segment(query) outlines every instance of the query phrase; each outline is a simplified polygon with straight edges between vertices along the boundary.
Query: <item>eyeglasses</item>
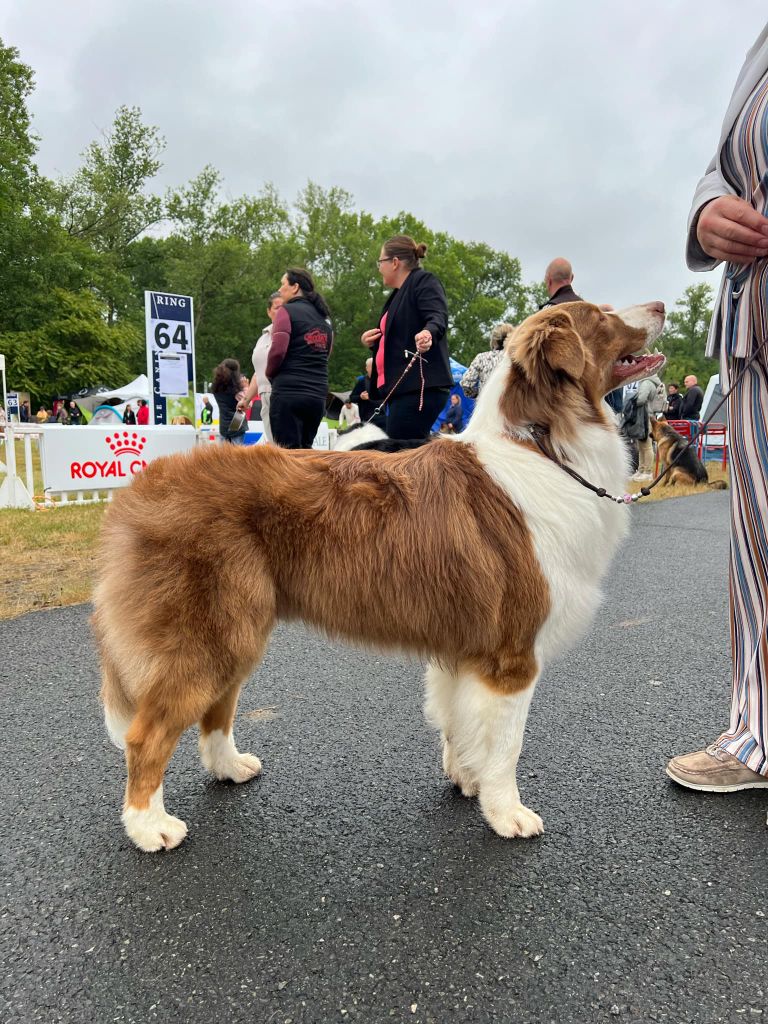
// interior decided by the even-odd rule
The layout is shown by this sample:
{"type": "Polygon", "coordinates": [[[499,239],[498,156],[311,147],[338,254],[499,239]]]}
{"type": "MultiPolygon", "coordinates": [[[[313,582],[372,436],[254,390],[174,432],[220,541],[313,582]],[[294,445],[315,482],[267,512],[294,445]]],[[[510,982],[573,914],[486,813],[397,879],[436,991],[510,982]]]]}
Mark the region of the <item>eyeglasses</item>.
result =
{"type": "Polygon", "coordinates": [[[378,258],[376,261],[377,266],[379,266],[384,262],[392,261],[393,260],[397,258],[398,257],[385,257],[381,258],[378,258]]]}

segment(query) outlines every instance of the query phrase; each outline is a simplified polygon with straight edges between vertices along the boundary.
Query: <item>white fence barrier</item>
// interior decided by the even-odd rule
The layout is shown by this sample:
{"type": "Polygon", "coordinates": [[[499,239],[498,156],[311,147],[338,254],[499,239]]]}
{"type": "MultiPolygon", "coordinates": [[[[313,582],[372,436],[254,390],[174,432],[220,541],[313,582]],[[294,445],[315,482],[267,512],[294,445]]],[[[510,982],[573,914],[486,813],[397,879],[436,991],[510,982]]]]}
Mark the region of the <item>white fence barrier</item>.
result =
{"type": "MultiPolygon", "coordinates": [[[[154,458],[191,449],[195,443],[218,442],[218,435],[208,427],[197,432],[190,426],[128,427],[122,425],[66,426],[58,424],[39,425],[10,423],[0,435],[0,475],[0,508],[32,508],[74,504],[81,505],[111,500],[115,489],[124,486],[154,458]],[[34,452],[39,454],[42,488],[35,491],[34,452]],[[23,480],[19,473],[16,455],[16,442],[23,441],[23,480]]],[[[313,447],[324,451],[333,446],[336,431],[322,423],[313,447]]]]}
{"type": "Polygon", "coordinates": [[[196,432],[192,426],[129,427],[105,425],[81,426],[8,424],[3,435],[7,473],[0,487],[0,507],[31,508],[41,505],[63,504],[87,504],[110,499],[115,489],[127,485],[150,461],[161,456],[189,450],[196,444],[196,432]],[[35,494],[33,444],[39,452],[42,477],[42,493],[35,494]],[[24,440],[24,481],[18,476],[15,441],[24,440]]]}

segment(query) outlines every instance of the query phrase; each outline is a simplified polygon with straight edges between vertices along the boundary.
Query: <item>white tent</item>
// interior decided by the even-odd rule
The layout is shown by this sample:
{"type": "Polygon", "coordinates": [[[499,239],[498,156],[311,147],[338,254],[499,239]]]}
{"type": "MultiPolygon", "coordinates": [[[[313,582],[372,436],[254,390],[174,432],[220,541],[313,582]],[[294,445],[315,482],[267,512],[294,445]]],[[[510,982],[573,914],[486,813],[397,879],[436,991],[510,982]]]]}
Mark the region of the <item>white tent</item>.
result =
{"type": "MultiPolygon", "coordinates": [[[[720,376],[717,374],[711,376],[706,388],[699,416],[701,420],[705,419],[712,412],[722,399],[722,392],[720,386],[720,376]]],[[[724,404],[714,417],[712,422],[718,424],[727,424],[727,404],[724,404]]]]}
{"type": "Polygon", "coordinates": [[[80,408],[91,413],[98,405],[111,404],[117,399],[117,405],[121,406],[128,402],[134,403],[140,398],[149,402],[150,398],[149,382],[147,376],[143,374],[125,386],[111,390],[106,389],[91,393],[91,389],[80,397],[77,393],[72,396],[80,408]]]}

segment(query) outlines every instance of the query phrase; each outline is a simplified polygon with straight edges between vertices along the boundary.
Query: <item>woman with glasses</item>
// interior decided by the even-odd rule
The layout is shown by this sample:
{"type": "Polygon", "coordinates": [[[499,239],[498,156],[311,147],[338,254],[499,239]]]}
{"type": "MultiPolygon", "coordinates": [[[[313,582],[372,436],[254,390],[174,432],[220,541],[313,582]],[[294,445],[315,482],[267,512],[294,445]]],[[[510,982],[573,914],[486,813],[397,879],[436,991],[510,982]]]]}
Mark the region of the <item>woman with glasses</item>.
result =
{"type": "Polygon", "coordinates": [[[371,382],[379,403],[395,388],[387,403],[386,433],[393,439],[416,439],[428,437],[432,426],[445,405],[453,382],[446,339],[448,312],[444,289],[437,277],[421,268],[420,261],[426,254],[427,245],[417,244],[408,235],[391,237],[383,246],[377,263],[384,285],[393,289],[383,307],[379,327],[363,332],[361,342],[372,350],[373,362],[371,382]],[[400,379],[415,352],[422,356],[404,378],[400,379]]]}

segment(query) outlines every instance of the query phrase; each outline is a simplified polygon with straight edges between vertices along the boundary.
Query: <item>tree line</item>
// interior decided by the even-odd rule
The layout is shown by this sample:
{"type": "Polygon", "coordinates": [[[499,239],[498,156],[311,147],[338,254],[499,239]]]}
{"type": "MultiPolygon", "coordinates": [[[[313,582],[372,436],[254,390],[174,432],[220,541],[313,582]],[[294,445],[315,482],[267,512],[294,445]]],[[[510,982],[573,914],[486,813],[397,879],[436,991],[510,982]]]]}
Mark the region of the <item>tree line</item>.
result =
{"type": "MultiPolygon", "coordinates": [[[[265,322],[266,303],[288,265],[310,268],[331,309],[336,340],[329,368],[331,390],[348,390],[366,356],[358,341],[362,331],[376,324],[385,295],[375,261],[384,239],[406,233],[429,246],[428,265],[445,286],[450,314],[450,351],[464,365],[487,346],[490,327],[503,320],[517,324],[547,299],[543,283],[523,283],[519,259],[481,242],[468,242],[434,230],[408,212],[378,218],[356,209],[352,196],[342,188],[322,188],[311,181],[290,204],[268,183],[255,194],[226,200],[220,172],[208,165],[187,183],[158,196],[152,186],[161,166],[165,142],[157,127],[145,124],[138,107],[120,106],[108,131],[88,146],[74,175],[54,181],[41,174],[35,163],[39,140],[33,131],[27,102],[34,88],[33,73],[15,48],[0,41],[0,351],[7,355],[10,386],[30,392],[35,403],[97,383],[118,386],[145,370],[144,289],[189,294],[194,298],[197,380],[210,379],[214,366],[232,355],[250,372],[250,353],[265,322]]],[[[664,338],[676,377],[692,372],[708,377],[701,343],[711,312],[711,289],[702,284],[686,290],[664,338]]]]}

